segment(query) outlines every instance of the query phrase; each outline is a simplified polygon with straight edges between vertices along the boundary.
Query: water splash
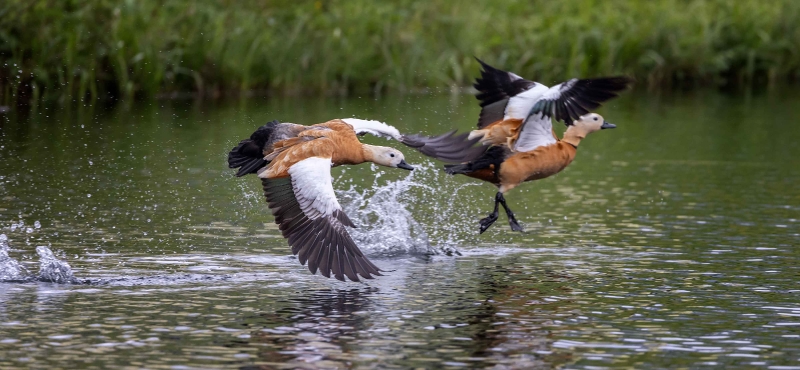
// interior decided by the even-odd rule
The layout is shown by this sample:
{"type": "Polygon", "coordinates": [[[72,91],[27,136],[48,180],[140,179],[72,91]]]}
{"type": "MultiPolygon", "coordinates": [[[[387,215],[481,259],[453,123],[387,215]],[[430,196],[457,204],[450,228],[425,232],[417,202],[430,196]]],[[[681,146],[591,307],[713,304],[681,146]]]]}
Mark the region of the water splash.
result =
{"type": "Polygon", "coordinates": [[[18,261],[10,257],[8,253],[9,249],[8,239],[5,234],[0,234],[0,281],[16,281],[23,280],[30,273],[18,261]]]}
{"type": "Polygon", "coordinates": [[[353,186],[346,190],[337,191],[337,196],[345,211],[357,227],[348,231],[359,246],[366,251],[392,255],[408,253],[437,254],[458,254],[457,246],[462,242],[465,234],[471,231],[463,221],[469,211],[451,201],[464,188],[471,185],[457,185],[453,182],[435,178],[443,176],[440,165],[430,162],[418,166],[404,178],[381,185],[380,177],[384,172],[378,170],[372,185],[360,190],[353,186]],[[429,183],[438,185],[432,187],[429,183]]]}
{"type": "MultiPolygon", "coordinates": [[[[472,194],[462,192],[467,188],[480,185],[480,183],[458,181],[443,172],[441,163],[427,161],[415,164],[415,169],[399,180],[386,181],[384,174],[403,174],[407,172],[372,165],[372,172],[368,177],[373,179],[371,185],[351,185],[349,189],[338,190],[343,184],[355,182],[352,174],[346,169],[334,181],[337,197],[345,212],[357,227],[348,231],[360,248],[371,254],[390,255],[411,254],[460,254],[458,248],[462,245],[474,245],[478,227],[476,215],[483,215],[485,210],[475,209],[475,205],[488,203],[482,200],[476,200],[472,194]]],[[[240,205],[242,220],[249,220],[253,211],[261,220],[264,216],[263,193],[253,190],[247,183],[240,183],[241,197],[236,198],[240,205]]]]}
{"type": "Polygon", "coordinates": [[[404,204],[398,201],[401,195],[409,191],[411,187],[420,186],[413,180],[413,171],[407,178],[382,185],[377,184],[381,175],[376,176],[373,186],[359,191],[353,187],[347,190],[339,191],[337,195],[345,211],[357,227],[349,231],[357,245],[365,249],[386,254],[413,253],[430,253],[430,245],[427,234],[421,225],[413,218],[411,213],[404,204]]]}
{"type": "Polygon", "coordinates": [[[47,282],[64,283],[77,283],[70,266],[66,261],[59,260],[47,246],[37,246],[36,251],[40,258],[40,269],[38,277],[38,280],[47,282]]]}
{"type": "MultiPolygon", "coordinates": [[[[32,274],[24,265],[9,256],[9,237],[5,234],[0,234],[0,282],[33,282],[38,281],[43,282],[66,283],[86,283],[75,278],[70,266],[66,261],[58,259],[50,249],[46,246],[40,246],[36,247],[36,251],[39,257],[39,275],[32,274]]],[[[16,223],[12,223],[8,228],[11,232],[17,232],[17,236],[25,240],[24,244],[31,245],[30,234],[42,229],[41,222],[37,220],[32,226],[27,226],[23,220],[16,223]]]]}

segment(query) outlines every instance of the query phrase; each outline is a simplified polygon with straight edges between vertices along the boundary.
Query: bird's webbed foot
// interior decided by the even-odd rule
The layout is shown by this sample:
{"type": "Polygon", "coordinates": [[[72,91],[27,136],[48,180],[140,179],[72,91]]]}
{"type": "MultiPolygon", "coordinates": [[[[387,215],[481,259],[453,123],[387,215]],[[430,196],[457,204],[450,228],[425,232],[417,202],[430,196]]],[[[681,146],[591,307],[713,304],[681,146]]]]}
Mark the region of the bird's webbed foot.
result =
{"type": "Polygon", "coordinates": [[[512,231],[516,231],[523,232],[524,230],[519,224],[514,214],[507,205],[502,193],[498,193],[497,201],[502,205],[506,212],[509,222],[510,227],[512,231]]]}
{"type": "Polygon", "coordinates": [[[511,228],[512,231],[515,231],[524,232],[524,229],[520,226],[513,213],[509,213],[508,215],[509,219],[509,224],[511,228]]]}
{"type": "Polygon", "coordinates": [[[487,230],[498,218],[498,213],[499,212],[495,211],[488,216],[480,220],[480,234],[481,234],[487,230]]]}
{"type": "Polygon", "coordinates": [[[487,217],[480,220],[480,234],[486,231],[498,218],[498,214],[499,206],[501,199],[503,199],[502,193],[498,192],[495,198],[494,208],[492,213],[487,217]]]}

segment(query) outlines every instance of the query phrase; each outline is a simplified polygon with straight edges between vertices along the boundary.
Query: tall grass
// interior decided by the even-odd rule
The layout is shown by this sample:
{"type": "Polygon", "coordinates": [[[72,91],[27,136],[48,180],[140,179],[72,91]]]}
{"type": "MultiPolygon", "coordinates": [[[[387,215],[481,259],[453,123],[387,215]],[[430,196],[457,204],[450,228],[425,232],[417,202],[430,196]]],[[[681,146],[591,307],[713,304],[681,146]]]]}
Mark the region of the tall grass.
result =
{"type": "Polygon", "coordinates": [[[315,93],[334,94],[450,88],[470,85],[478,69],[472,55],[547,84],[570,77],[627,73],[651,88],[702,84],[747,86],[797,80],[800,75],[800,0],[667,0],[633,1],[612,0],[508,1],[486,0],[461,1],[441,0],[384,2],[371,0],[314,1],[199,0],[194,2],[145,0],[5,0],[0,3],[0,105],[18,101],[56,98],[64,100],[120,98],[189,92],[212,95],[237,93],[260,89],[281,93],[315,93]]]}

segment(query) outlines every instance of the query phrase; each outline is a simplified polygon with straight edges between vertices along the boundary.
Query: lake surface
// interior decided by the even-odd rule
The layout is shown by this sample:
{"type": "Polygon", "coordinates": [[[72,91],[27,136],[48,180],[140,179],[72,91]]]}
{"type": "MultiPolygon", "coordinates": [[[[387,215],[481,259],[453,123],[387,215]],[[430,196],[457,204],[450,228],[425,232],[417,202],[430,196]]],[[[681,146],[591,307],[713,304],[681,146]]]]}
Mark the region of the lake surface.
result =
{"type": "Polygon", "coordinates": [[[392,145],[403,150],[409,163],[421,166],[413,172],[367,165],[333,169],[338,197],[359,228],[351,231],[358,244],[387,275],[362,283],[345,283],[312,274],[294,258],[271,219],[255,177],[235,178],[226,165],[226,151],[270,119],[309,124],[347,116],[383,120],[406,132],[440,133],[451,128],[471,129],[479,111],[472,96],[399,96],[339,99],[283,98],[217,102],[163,101],[111,107],[40,107],[28,115],[0,115],[0,234],[5,235],[8,258],[0,251],[6,282],[0,282],[0,368],[24,367],[41,368],[452,368],[467,367],[592,369],[602,367],[655,368],[741,368],[800,369],[800,104],[800,91],[733,96],[709,92],[661,95],[635,90],[598,111],[619,128],[595,133],[581,144],[576,161],[561,174],[511,190],[506,199],[527,232],[511,233],[504,214],[488,232],[478,236],[478,220],[492,211],[494,188],[471,179],[444,175],[440,165],[400,145],[377,138],[364,138],[368,143],[392,145]]]}

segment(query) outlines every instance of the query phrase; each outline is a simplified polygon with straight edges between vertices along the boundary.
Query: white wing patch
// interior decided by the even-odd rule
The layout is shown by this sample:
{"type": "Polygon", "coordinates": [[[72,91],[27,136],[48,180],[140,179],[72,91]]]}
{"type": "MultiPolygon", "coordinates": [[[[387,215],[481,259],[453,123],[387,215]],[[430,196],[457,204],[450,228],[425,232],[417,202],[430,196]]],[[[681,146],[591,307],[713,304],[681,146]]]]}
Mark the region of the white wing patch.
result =
{"type": "Polygon", "coordinates": [[[522,130],[520,133],[514,146],[514,150],[520,152],[526,152],[531,151],[539,147],[554,144],[557,142],[552,133],[552,123],[551,119],[540,114],[534,114],[527,119],[523,124],[522,130]]]}
{"type": "Polygon", "coordinates": [[[313,220],[322,217],[326,217],[341,209],[334,192],[330,170],[332,162],[330,158],[315,157],[311,157],[298,162],[290,167],[288,171],[292,181],[292,185],[295,196],[303,212],[309,219],[313,220]]]}
{"type": "Polygon", "coordinates": [[[573,88],[578,81],[579,80],[574,78],[564,82],[556,85],[549,89],[544,93],[542,94],[541,99],[544,100],[550,100],[552,101],[560,99],[563,91],[567,91],[573,88]]]}
{"type": "Polygon", "coordinates": [[[378,136],[392,138],[397,140],[401,140],[402,136],[398,130],[394,127],[379,121],[371,120],[365,120],[353,118],[347,118],[341,120],[353,127],[354,131],[358,134],[367,133],[378,136]]]}
{"type": "Polygon", "coordinates": [[[547,86],[538,83],[529,89],[510,98],[506,107],[505,112],[504,120],[511,119],[526,119],[533,106],[541,97],[544,92],[548,91],[547,86]]]}

